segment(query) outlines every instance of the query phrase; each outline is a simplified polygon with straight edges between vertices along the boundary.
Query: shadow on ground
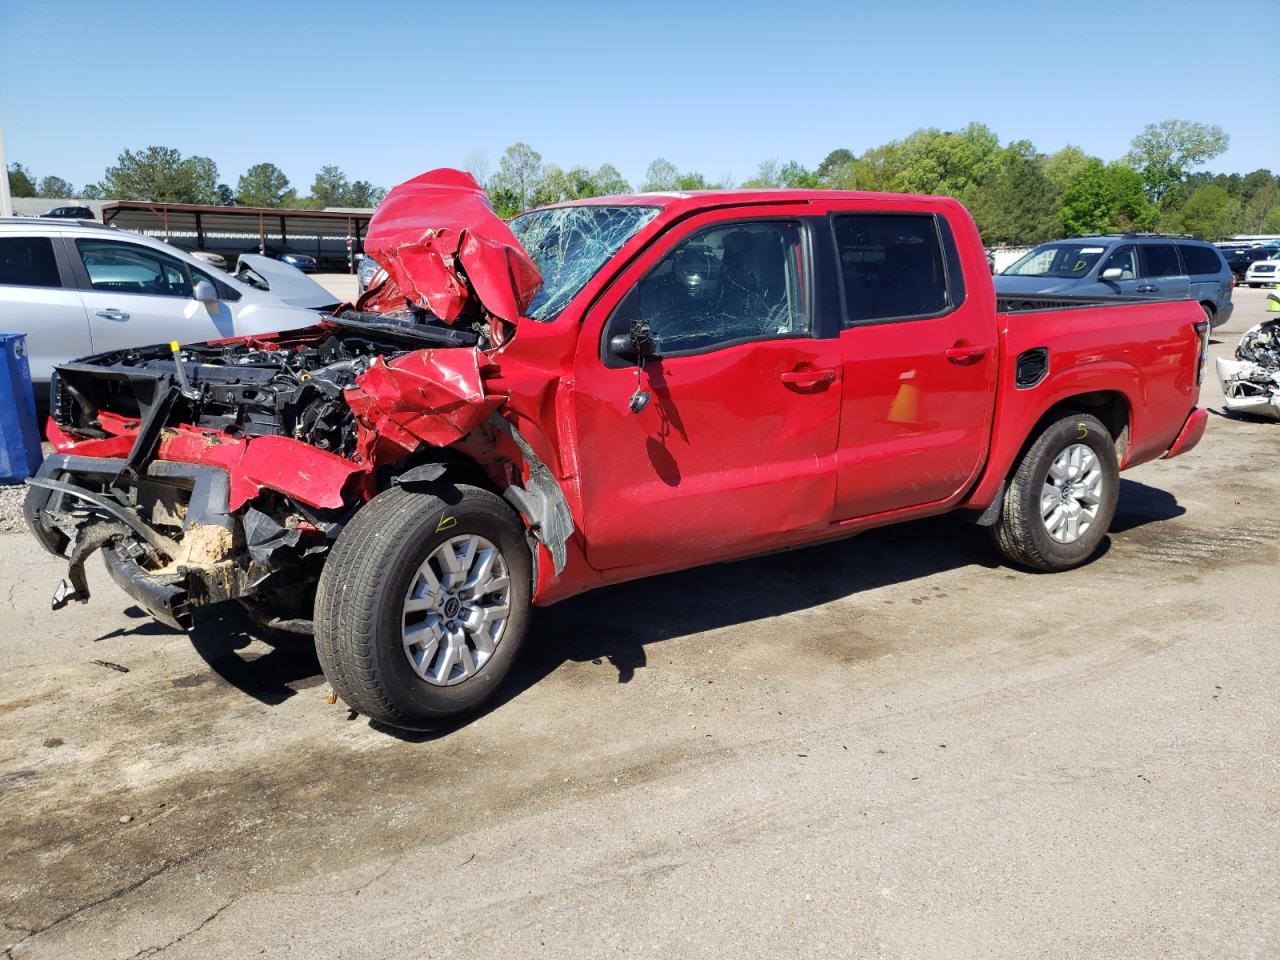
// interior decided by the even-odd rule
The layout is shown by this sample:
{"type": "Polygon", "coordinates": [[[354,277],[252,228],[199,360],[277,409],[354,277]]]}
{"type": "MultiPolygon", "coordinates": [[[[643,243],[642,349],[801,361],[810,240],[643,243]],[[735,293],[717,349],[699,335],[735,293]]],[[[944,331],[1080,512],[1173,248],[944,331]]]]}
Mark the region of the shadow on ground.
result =
{"type": "MultiPolygon", "coordinates": [[[[536,612],[520,658],[500,690],[479,715],[500,708],[568,662],[607,661],[617,670],[618,683],[627,683],[647,662],[647,645],[807,609],[876,588],[925,578],[940,572],[975,565],[994,569],[1002,565],[985,530],[949,516],[884,527],[849,539],[726,564],[718,564],[604,588],[536,612]]],[[[209,610],[192,633],[193,646],[221,678],[264,703],[277,704],[322,680],[310,638],[268,631],[252,623],[236,603],[209,610]],[[255,639],[266,642],[270,651],[254,658],[244,654],[255,639]]],[[[1111,531],[1118,533],[1181,516],[1185,511],[1167,491],[1122,479],[1120,502],[1111,531]]],[[[389,729],[388,733],[407,740],[422,741],[443,737],[477,718],[473,716],[455,725],[422,734],[389,729]]],[[[1104,555],[1111,544],[1105,540],[1096,557],[1104,555]]]]}

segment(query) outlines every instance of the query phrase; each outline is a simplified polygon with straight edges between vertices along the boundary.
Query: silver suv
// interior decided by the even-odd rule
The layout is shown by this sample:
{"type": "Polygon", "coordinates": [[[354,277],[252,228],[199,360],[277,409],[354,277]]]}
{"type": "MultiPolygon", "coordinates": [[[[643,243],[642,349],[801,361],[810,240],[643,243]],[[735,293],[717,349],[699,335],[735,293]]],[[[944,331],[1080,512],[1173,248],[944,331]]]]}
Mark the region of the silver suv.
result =
{"type": "Polygon", "coordinates": [[[318,308],[335,305],[338,298],[293,268],[261,256],[242,256],[245,281],[223,272],[157,239],[96,224],[27,218],[0,218],[0,331],[26,333],[32,380],[42,406],[54,364],[106,351],[175,341],[186,343],[310,326],[318,321],[318,308]]]}
{"type": "Polygon", "coordinates": [[[1201,303],[1213,328],[1226,323],[1232,312],[1233,275],[1219,249],[1206,242],[1185,237],[1154,234],[1133,233],[1079,237],[1047,243],[1035,248],[993,279],[998,295],[1048,294],[1090,297],[1118,296],[1163,299],[1195,299],[1201,303]]]}

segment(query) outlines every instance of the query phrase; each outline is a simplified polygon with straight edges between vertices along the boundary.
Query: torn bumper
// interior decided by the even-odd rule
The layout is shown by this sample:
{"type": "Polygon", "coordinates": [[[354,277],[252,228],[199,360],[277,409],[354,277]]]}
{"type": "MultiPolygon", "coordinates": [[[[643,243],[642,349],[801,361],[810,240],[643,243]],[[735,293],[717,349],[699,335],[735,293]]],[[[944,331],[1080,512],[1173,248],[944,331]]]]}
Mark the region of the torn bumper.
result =
{"type": "Polygon", "coordinates": [[[23,512],[30,530],[48,552],[69,559],[68,575],[55,593],[54,610],[71,601],[84,602],[90,597],[83,566],[92,554],[101,549],[111,578],[156,619],[180,629],[190,628],[192,607],[234,598],[253,589],[254,571],[223,556],[205,558],[205,562],[183,562],[184,551],[177,541],[194,529],[224,531],[217,539],[230,546],[237,523],[228,510],[229,483],[226,472],[216,467],[154,460],[138,482],[121,491],[112,486],[125,465],[125,460],[56,454],[48,457],[29,485],[23,512]],[[172,527],[155,526],[151,521],[165,515],[174,523],[172,527]]]}
{"type": "Polygon", "coordinates": [[[1208,419],[1208,411],[1204,408],[1196,407],[1189,415],[1175,440],[1163,457],[1165,459],[1171,458],[1187,452],[1196,446],[1204,434],[1208,419]]]}
{"type": "Polygon", "coordinates": [[[1269,370],[1251,360],[1231,360],[1219,357],[1215,361],[1216,371],[1224,393],[1224,407],[1230,412],[1247,414],[1280,421],[1280,372],[1269,370]]]}

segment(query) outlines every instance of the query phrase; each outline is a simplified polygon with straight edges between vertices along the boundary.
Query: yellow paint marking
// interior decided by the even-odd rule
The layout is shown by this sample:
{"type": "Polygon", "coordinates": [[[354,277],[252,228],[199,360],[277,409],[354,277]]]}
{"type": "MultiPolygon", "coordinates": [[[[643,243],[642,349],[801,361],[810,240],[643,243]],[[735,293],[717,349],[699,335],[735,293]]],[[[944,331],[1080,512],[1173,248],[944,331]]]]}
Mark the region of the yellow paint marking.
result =
{"type": "Polygon", "coordinates": [[[452,528],[457,525],[457,519],[454,517],[446,515],[442,515],[436,527],[436,532],[441,532],[452,528]]]}

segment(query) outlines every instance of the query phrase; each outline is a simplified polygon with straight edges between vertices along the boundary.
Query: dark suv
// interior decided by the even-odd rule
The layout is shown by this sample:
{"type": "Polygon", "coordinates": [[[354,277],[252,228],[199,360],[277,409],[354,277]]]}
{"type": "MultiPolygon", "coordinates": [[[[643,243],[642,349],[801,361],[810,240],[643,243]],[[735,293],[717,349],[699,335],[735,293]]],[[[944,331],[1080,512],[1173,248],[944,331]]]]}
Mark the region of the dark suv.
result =
{"type": "Polygon", "coordinates": [[[56,218],[86,220],[95,220],[92,210],[86,206],[59,206],[39,215],[44,218],[56,218]]]}
{"type": "Polygon", "coordinates": [[[993,279],[1000,295],[1060,294],[1076,296],[1129,296],[1159,299],[1194,299],[1200,302],[1214,328],[1227,322],[1232,312],[1233,273],[1219,249],[1206,242],[1179,236],[1135,233],[1078,237],[1042,244],[1014,263],[993,279]]]}

